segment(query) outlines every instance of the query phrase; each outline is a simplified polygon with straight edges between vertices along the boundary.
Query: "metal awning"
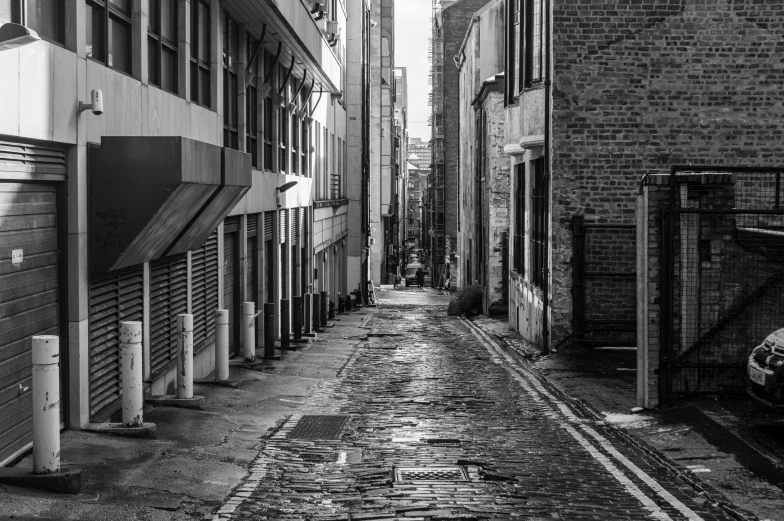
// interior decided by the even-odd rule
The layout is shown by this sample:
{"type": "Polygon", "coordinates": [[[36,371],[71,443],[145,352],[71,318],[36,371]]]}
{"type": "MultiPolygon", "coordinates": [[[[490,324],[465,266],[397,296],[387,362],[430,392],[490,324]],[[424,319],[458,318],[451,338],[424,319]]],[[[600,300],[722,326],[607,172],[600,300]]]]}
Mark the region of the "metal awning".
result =
{"type": "Polygon", "coordinates": [[[90,265],[92,272],[106,272],[151,261],[175,253],[180,253],[200,247],[211,233],[252,186],[251,159],[249,154],[182,137],[103,137],[100,146],[90,147],[88,154],[90,265]]]}

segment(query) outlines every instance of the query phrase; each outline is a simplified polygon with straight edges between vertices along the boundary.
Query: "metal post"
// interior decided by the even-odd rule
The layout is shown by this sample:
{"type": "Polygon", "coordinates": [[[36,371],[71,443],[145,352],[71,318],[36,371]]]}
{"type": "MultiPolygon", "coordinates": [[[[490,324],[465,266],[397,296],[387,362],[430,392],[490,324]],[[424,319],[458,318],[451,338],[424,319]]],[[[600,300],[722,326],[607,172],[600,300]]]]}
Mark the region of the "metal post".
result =
{"type": "Polygon", "coordinates": [[[327,326],[328,314],[328,291],[321,291],[320,314],[320,326],[327,326]]]}
{"type": "Polygon", "coordinates": [[[274,325],[275,321],[275,307],[274,303],[263,303],[264,315],[264,354],[265,358],[270,358],[275,356],[274,346],[275,338],[275,329],[274,325]]]}
{"type": "Polygon", "coordinates": [[[345,308],[345,300],[343,296],[339,293],[338,294],[338,307],[337,309],[338,313],[344,313],[346,309],[345,308]]]}
{"type": "Polygon", "coordinates": [[[177,314],[178,339],[177,360],[177,398],[183,398],[188,399],[193,398],[193,315],[189,314],[177,314]]]}
{"type": "Polygon", "coordinates": [[[335,318],[336,308],[335,302],[333,299],[329,299],[329,303],[328,316],[329,319],[333,319],[335,318]]]}
{"type": "Polygon", "coordinates": [[[253,362],[255,359],[255,329],[254,324],[255,306],[254,302],[242,302],[241,328],[244,362],[253,362]]]}
{"type": "Polygon", "coordinates": [[[57,471],[60,467],[60,400],[59,363],[59,337],[51,335],[33,336],[32,341],[33,438],[33,472],[37,474],[57,471]]]}
{"type": "Polygon", "coordinates": [[[345,300],[346,307],[346,311],[352,311],[352,299],[353,295],[354,294],[350,293],[346,295],[346,302],[345,300]]]}
{"type": "Polygon", "coordinates": [[[229,319],[228,310],[222,309],[218,309],[215,315],[216,332],[215,349],[215,373],[216,381],[224,381],[229,379],[229,319]]]}
{"type": "Polygon", "coordinates": [[[125,426],[141,426],[143,422],[143,379],[142,348],[142,323],[137,321],[121,322],[119,339],[121,352],[122,405],[122,421],[125,426]]]}
{"type": "Polygon", "coordinates": [[[288,299],[280,299],[280,344],[281,348],[286,348],[290,346],[290,323],[289,308],[290,304],[288,299]]]}
{"type": "Polygon", "coordinates": [[[300,296],[292,296],[293,310],[293,339],[298,340],[302,338],[302,304],[303,298],[300,296]]]}
{"type": "Polygon", "coordinates": [[[320,315],[321,300],[320,296],[317,292],[313,297],[312,308],[313,306],[312,314],[313,320],[312,320],[314,332],[320,332],[321,328],[320,315]]]}
{"type": "Polygon", "coordinates": [[[304,307],[303,311],[304,321],[304,334],[312,334],[312,321],[311,317],[312,313],[312,294],[307,292],[304,296],[304,307]]]}

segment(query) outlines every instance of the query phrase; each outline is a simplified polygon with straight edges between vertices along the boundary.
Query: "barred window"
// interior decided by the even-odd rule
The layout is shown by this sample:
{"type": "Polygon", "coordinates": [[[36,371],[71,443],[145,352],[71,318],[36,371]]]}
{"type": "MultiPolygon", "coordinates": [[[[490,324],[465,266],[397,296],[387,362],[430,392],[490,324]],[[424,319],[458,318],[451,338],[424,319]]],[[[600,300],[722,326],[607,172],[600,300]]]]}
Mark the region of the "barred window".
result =
{"type": "Polygon", "coordinates": [[[525,272],[524,256],[525,222],[525,164],[519,164],[514,166],[514,180],[515,184],[514,199],[515,203],[514,210],[514,222],[513,269],[522,277],[525,272]]]}

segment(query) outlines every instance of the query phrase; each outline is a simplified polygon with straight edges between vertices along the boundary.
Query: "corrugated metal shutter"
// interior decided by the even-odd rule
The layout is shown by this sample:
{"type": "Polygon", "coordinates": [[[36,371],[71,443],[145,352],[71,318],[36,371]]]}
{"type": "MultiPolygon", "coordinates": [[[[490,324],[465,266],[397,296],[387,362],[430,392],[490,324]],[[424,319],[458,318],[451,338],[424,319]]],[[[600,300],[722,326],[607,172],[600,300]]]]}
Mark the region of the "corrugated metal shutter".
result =
{"type": "Polygon", "coordinates": [[[64,150],[45,147],[35,145],[15,143],[0,141],[0,172],[17,172],[66,175],[66,156],[64,150]]]}
{"type": "Polygon", "coordinates": [[[265,241],[264,262],[264,273],[266,290],[265,299],[265,303],[273,303],[273,298],[274,281],[273,276],[273,257],[275,249],[272,240],[270,239],[265,241]]]}
{"type": "Polygon", "coordinates": [[[226,233],[224,236],[224,286],[223,305],[224,309],[228,310],[229,322],[229,349],[231,353],[232,349],[237,355],[240,352],[238,342],[235,345],[235,333],[238,328],[239,311],[236,304],[236,294],[235,289],[237,276],[236,267],[236,233],[226,233]]]}
{"type": "Polygon", "coordinates": [[[295,208],[291,210],[292,242],[292,246],[296,245],[299,241],[300,208],[295,208]]]}
{"type": "Polygon", "coordinates": [[[272,211],[268,211],[270,212],[265,212],[264,217],[264,241],[272,240],[273,232],[273,221],[274,215],[272,211]]]}
{"type": "Polygon", "coordinates": [[[247,214],[247,237],[253,237],[258,235],[258,230],[259,214],[247,214]]]}
{"type": "Polygon", "coordinates": [[[216,230],[209,237],[201,248],[192,252],[191,262],[192,284],[192,310],[194,317],[194,348],[197,349],[207,342],[211,341],[215,330],[214,315],[218,305],[218,236],[216,230]]]}
{"type": "Polygon", "coordinates": [[[96,277],[90,282],[90,415],[94,421],[103,421],[120,407],[121,390],[120,369],[119,329],[121,321],[141,321],[143,302],[143,275],[142,265],[96,277]]]}
{"type": "Polygon", "coordinates": [[[18,386],[31,387],[31,336],[45,334],[59,335],[57,218],[55,186],[27,183],[0,183],[0,288],[0,383],[0,461],[11,456],[32,440],[32,392],[19,394],[18,386]],[[21,263],[12,263],[12,251],[21,249],[23,254],[21,263]]]}
{"type": "Polygon", "coordinates": [[[287,210],[279,210],[279,243],[282,244],[286,242],[287,220],[287,210]]]}
{"type": "Polygon", "coordinates": [[[257,258],[258,254],[257,247],[258,241],[256,236],[248,237],[247,246],[246,273],[246,301],[252,301],[256,303],[258,308],[259,305],[257,291],[258,285],[257,278],[257,258]]]}
{"type": "Polygon", "coordinates": [[[187,312],[187,254],[182,254],[163,258],[151,263],[150,268],[150,360],[151,375],[155,375],[170,362],[176,360],[177,337],[176,315],[187,312]]]}
{"type": "Polygon", "coordinates": [[[231,233],[239,231],[240,221],[240,216],[231,216],[225,218],[224,223],[224,233],[231,233]]]}
{"type": "Polygon", "coordinates": [[[306,208],[299,208],[299,228],[298,232],[299,238],[298,244],[302,246],[306,245],[306,237],[305,233],[306,227],[305,223],[306,217],[306,208]]]}

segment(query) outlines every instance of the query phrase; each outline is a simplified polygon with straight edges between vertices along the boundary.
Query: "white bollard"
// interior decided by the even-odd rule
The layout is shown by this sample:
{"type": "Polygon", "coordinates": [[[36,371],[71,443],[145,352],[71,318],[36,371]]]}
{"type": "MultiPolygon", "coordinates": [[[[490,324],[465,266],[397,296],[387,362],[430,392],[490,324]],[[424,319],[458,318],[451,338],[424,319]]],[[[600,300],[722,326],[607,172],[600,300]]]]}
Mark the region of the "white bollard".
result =
{"type": "Polygon", "coordinates": [[[43,335],[32,337],[32,365],[33,415],[33,472],[37,474],[57,471],[60,467],[60,393],[59,370],[59,336],[43,335]]]}
{"type": "Polygon", "coordinates": [[[242,319],[241,324],[244,361],[251,362],[255,360],[255,329],[254,324],[255,306],[255,302],[242,302],[242,319]]]}
{"type": "Polygon", "coordinates": [[[215,355],[215,369],[216,381],[225,381],[229,379],[229,321],[228,310],[222,309],[218,309],[215,314],[216,334],[215,344],[216,348],[215,355]]]}
{"type": "Polygon", "coordinates": [[[143,422],[143,383],[142,322],[134,321],[121,322],[120,331],[122,398],[122,423],[126,426],[141,426],[143,422]]]}
{"type": "Polygon", "coordinates": [[[193,315],[189,314],[177,314],[178,339],[177,360],[177,398],[193,398],[193,315]]]}

